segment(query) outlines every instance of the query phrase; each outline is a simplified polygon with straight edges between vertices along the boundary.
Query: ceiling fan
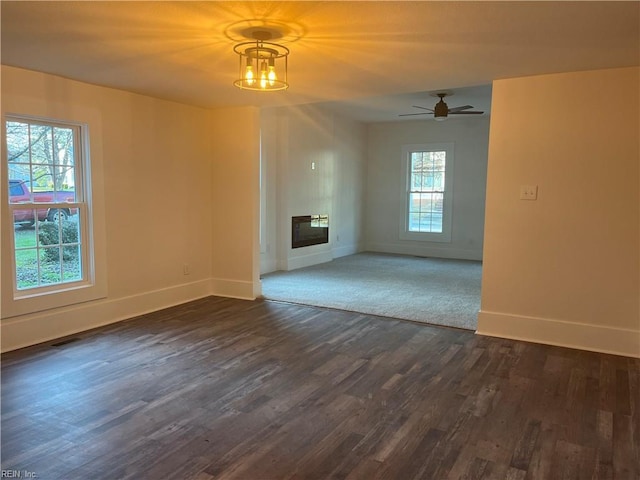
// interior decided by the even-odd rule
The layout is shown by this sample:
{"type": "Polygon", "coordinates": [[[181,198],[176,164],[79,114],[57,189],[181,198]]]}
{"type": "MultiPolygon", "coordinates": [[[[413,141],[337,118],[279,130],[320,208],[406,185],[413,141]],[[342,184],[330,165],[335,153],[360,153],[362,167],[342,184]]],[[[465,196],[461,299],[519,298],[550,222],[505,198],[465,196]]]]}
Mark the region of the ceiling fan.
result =
{"type": "Polygon", "coordinates": [[[460,114],[473,115],[483,114],[483,111],[470,111],[474,106],[468,105],[450,108],[448,106],[444,101],[444,97],[453,95],[452,93],[442,92],[431,94],[431,95],[440,98],[433,109],[415,105],[412,107],[427,111],[425,112],[405,114],[401,114],[398,116],[412,116],[433,114],[435,119],[440,121],[445,120],[448,116],[453,114],[460,115],[460,114]]]}

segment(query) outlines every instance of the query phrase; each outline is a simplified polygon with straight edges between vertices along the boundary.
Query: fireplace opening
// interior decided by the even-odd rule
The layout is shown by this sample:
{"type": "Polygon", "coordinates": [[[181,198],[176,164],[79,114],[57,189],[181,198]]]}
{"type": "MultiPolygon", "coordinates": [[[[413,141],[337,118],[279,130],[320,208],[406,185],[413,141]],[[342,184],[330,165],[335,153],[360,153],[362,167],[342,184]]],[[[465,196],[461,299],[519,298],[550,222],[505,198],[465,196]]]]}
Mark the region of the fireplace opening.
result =
{"type": "Polygon", "coordinates": [[[315,214],[317,215],[297,216],[292,217],[292,248],[297,248],[320,244],[329,243],[329,233],[328,214],[315,214]]]}

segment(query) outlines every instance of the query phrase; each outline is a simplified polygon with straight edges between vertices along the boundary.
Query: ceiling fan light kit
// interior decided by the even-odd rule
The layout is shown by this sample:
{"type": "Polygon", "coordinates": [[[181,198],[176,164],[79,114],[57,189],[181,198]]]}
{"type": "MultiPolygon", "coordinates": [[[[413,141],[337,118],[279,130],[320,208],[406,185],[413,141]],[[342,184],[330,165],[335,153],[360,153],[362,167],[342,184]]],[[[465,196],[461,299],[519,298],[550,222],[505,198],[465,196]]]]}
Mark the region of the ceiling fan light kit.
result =
{"type": "Polygon", "coordinates": [[[278,32],[274,32],[270,29],[249,29],[243,34],[248,38],[252,38],[251,41],[239,43],[234,47],[234,51],[239,57],[239,70],[238,77],[233,84],[240,89],[258,91],[273,91],[286,90],[289,86],[287,77],[288,71],[288,61],[289,49],[284,46],[269,40],[280,38],[278,32]]]}
{"type": "Polygon", "coordinates": [[[478,115],[485,113],[482,111],[474,111],[468,110],[474,107],[470,105],[467,105],[450,108],[448,106],[444,101],[444,97],[454,95],[450,92],[441,92],[432,94],[440,99],[435,105],[434,109],[431,109],[415,105],[412,107],[427,111],[425,112],[406,114],[401,114],[398,116],[412,116],[433,114],[435,120],[440,121],[446,120],[449,115],[465,114],[478,115]]]}

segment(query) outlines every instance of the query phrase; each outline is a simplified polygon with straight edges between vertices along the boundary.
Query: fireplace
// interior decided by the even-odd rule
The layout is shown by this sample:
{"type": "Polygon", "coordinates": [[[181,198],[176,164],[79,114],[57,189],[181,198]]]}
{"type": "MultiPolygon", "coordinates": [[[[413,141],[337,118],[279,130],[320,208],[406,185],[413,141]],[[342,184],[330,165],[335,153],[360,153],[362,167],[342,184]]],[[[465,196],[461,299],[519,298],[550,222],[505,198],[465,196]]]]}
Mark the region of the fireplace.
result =
{"type": "Polygon", "coordinates": [[[314,214],[316,215],[298,216],[292,217],[292,248],[297,248],[320,244],[324,244],[329,242],[329,236],[328,232],[329,228],[327,214],[314,214]]]}

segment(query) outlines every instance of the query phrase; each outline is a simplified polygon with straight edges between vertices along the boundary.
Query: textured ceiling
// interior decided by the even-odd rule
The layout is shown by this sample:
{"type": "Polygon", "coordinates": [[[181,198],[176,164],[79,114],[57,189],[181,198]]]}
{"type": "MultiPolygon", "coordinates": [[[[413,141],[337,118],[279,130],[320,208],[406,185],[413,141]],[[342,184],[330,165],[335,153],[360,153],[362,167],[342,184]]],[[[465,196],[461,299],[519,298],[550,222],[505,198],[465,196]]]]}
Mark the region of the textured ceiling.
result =
{"type": "Polygon", "coordinates": [[[411,1],[195,2],[105,2],[1,1],[1,63],[200,106],[277,105],[335,101],[363,120],[396,120],[399,113],[412,113],[414,104],[432,107],[435,102],[427,93],[447,88],[457,94],[447,102],[452,106],[468,104],[487,109],[491,80],[520,76],[636,65],[640,62],[640,2],[451,2],[411,1]],[[237,59],[232,51],[238,27],[265,22],[287,25],[285,40],[291,51],[289,75],[291,86],[287,92],[269,93],[241,91],[232,85],[237,73],[237,59]]]}

